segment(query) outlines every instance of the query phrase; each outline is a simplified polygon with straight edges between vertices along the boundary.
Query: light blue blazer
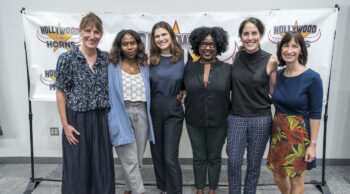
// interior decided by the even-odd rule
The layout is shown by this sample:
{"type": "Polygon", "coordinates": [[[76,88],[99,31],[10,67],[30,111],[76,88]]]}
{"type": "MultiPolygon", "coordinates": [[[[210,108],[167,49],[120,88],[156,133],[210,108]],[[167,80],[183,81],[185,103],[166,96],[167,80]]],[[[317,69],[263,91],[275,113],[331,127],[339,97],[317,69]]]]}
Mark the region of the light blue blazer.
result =
{"type": "MultiPolygon", "coordinates": [[[[115,66],[109,63],[108,70],[109,98],[111,107],[110,113],[109,111],[108,115],[108,120],[110,136],[111,141],[114,146],[118,146],[122,145],[136,142],[135,136],[133,131],[131,127],[130,121],[127,114],[124,101],[122,78],[121,61],[115,66]]],[[[149,66],[143,66],[139,64],[139,67],[146,91],[146,97],[147,111],[149,127],[149,141],[155,143],[154,136],[152,121],[150,111],[150,95],[149,72],[149,66]]]]}

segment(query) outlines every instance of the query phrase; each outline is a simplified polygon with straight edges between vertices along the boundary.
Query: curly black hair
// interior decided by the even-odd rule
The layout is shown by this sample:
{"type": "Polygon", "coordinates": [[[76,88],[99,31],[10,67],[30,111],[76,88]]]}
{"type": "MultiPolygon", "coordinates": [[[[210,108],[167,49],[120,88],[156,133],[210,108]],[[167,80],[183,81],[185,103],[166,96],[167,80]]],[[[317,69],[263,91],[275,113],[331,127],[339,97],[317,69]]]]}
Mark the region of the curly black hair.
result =
{"type": "Polygon", "coordinates": [[[214,39],[214,42],[216,46],[217,51],[217,55],[220,55],[221,53],[226,51],[228,46],[228,40],[229,36],[228,34],[223,28],[219,27],[198,27],[191,32],[190,37],[189,37],[193,52],[198,56],[200,55],[199,52],[199,47],[201,42],[209,35],[214,39]]]}
{"type": "Polygon", "coordinates": [[[137,53],[136,57],[138,64],[145,65],[147,60],[147,56],[145,52],[145,48],[144,44],[141,39],[141,38],[137,32],[133,30],[121,30],[117,35],[112,45],[111,51],[110,51],[108,60],[115,65],[117,65],[121,59],[122,61],[124,57],[124,56],[122,52],[121,45],[121,41],[123,37],[127,34],[128,34],[134,37],[136,41],[137,45],[137,53]]]}

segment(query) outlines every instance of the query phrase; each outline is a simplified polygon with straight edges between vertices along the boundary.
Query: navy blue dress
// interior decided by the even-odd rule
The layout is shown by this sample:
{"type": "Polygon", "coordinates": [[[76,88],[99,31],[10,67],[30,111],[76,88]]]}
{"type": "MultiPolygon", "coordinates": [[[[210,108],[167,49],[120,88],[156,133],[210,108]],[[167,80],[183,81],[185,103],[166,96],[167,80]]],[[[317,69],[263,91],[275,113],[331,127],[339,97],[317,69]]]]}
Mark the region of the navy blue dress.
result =
{"type": "Polygon", "coordinates": [[[322,81],[319,74],[311,69],[309,69],[297,76],[291,77],[284,76],[285,68],[278,71],[276,86],[272,98],[276,111],[273,123],[272,134],[270,145],[270,149],[268,157],[267,167],[272,170],[278,173],[292,178],[297,177],[304,176],[305,170],[315,167],[315,160],[308,164],[304,161],[305,154],[310,142],[310,128],[309,119],[321,119],[323,90],[322,85],[322,81]]]}

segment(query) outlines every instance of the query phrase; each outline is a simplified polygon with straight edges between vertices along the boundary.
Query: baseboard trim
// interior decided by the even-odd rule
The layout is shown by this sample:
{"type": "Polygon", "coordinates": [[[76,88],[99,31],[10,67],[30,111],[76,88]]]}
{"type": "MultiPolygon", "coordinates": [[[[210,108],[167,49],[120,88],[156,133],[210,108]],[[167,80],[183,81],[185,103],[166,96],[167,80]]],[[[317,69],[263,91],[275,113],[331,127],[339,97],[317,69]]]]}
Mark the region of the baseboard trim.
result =
{"type": "MultiPolygon", "coordinates": [[[[30,157],[0,157],[0,164],[21,164],[30,163],[30,157]]],[[[34,159],[34,163],[37,164],[61,164],[62,162],[62,158],[60,157],[35,157],[34,159]]],[[[326,165],[329,166],[350,166],[350,159],[326,159],[326,165]]],[[[192,163],[192,158],[180,158],[179,161],[181,165],[191,165],[192,163]]],[[[144,162],[142,162],[146,165],[151,165],[152,163],[152,159],[150,158],[144,158],[144,162]]],[[[227,164],[227,158],[222,159],[222,164],[225,165],[227,164]]],[[[317,163],[318,165],[322,165],[322,159],[317,159],[317,163]]],[[[115,157],[114,161],[116,164],[120,164],[119,160],[115,157]]],[[[266,159],[263,159],[262,164],[266,164],[266,159]]],[[[246,165],[246,159],[244,159],[244,165],[246,165]]]]}

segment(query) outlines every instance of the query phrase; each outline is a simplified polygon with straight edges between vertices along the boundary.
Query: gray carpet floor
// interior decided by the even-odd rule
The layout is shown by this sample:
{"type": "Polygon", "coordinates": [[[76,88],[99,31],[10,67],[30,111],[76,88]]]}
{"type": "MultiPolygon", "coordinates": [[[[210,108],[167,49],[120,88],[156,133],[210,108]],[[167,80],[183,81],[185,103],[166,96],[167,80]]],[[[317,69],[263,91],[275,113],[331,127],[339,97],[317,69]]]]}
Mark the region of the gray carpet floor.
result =
{"type": "MultiPolygon", "coordinates": [[[[30,164],[0,164],[0,194],[21,194],[25,191],[31,175],[30,164]]],[[[350,166],[328,166],[326,172],[326,178],[327,184],[331,192],[335,194],[350,194],[350,166]]],[[[277,187],[273,183],[272,173],[264,166],[262,166],[257,194],[274,194],[280,193],[277,187]]],[[[35,164],[35,177],[38,178],[40,177],[48,179],[60,179],[61,175],[61,164],[35,164]]],[[[152,165],[145,165],[142,171],[146,190],[145,194],[158,194],[159,192],[155,185],[155,180],[152,165]]],[[[191,194],[195,193],[194,183],[192,169],[191,165],[182,165],[183,177],[183,194],[191,194]]],[[[33,192],[33,194],[59,194],[60,190],[61,182],[47,181],[42,181],[33,192]]],[[[219,185],[217,190],[217,194],[227,194],[228,192],[226,166],[223,165],[219,185]]],[[[116,194],[123,194],[123,174],[119,165],[115,165],[116,179],[116,194]]],[[[304,181],[311,182],[312,180],[321,181],[321,166],[311,171],[308,171],[304,181]]],[[[305,193],[310,193],[312,194],[321,193],[313,184],[305,184],[305,193]]],[[[245,166],[243,168],[243,175],[244,177],[245,166]]]]}

